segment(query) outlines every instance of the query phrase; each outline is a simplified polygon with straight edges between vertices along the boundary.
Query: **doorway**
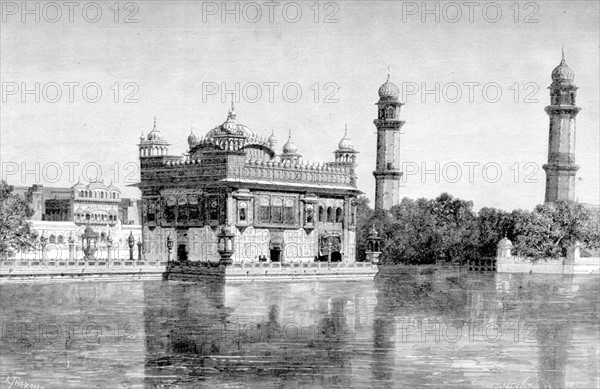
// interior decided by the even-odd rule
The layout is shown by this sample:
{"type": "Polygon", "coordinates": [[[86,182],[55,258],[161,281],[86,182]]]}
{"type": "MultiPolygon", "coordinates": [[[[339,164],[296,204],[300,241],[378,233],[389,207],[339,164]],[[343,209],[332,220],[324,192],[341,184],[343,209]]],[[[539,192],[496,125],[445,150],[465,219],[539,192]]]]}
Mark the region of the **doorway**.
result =
{"type": "Polygon", "coordinates": [[[280,262],[281,256],[281,250],[278,248],[272,248],[274,249],[270,249],[270,258],[271,262],[280,262]]]}
{"type": "Polygon", "coordinates": [[[179,244],[177,250],[177,258],[178,260],[183,262],[188,260],[188,257],[187,248],[185,244],[179,244]]]}

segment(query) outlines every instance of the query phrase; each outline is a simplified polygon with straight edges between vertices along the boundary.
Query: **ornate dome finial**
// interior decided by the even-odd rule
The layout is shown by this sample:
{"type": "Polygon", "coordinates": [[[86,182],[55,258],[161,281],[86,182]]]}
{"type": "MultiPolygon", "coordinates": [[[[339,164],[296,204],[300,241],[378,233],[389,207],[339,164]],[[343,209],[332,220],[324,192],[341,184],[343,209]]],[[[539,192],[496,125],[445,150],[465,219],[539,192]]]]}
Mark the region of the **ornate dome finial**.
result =
{"type": "Polygon", "coordinates": [[[565,59],[564,46],[562,49],[562,56],[560,64],[552,71],[552,78],[553,82],[560,83],[573,83],[575,75],[571,68],[567,64],[565,59]]]}
{"type": "Polygon", "coordinates": [[[391,79],[391,71],[388,65],[388,72],[386,82],[379,87],[378,93],[381,100],[397,100],[400,95],[400,90],[397,85],[390,81],[391,79]]]}
{"type": "Polygon", "coordinates": [[[153,128],[150,132],[147,137],[147,140],[151,141],[152,140],[161,140],[162,138],[161,134],[160,133],[157,128],[157,123],[156,116],[154,116],[153,128]]]}
{"type": "Polygon", "coordinates": [[[274,148],[277,142],[277,139],[274,134],[274,130],[272,130],[272,132],[270,136],[268,138],[268,140],[267,140],[271,147],[272,148],[274,148]]]}
{"type": "Polygon", "coordinates": [[[289,129],[289,135],[288,140],[286,143],[283,147],[283,153],[286,154],[296,154],[298,149],[296,145],[293,143],[291,139],[292,135],[291,129],[289,129]]]}
{"type": "Polygon", "coordinates": [[[196,145],[198,141],[198,139],[196,135],[194,134],[193,127],[191,127],[191,131],[189,136],[188,137],[188,143],[190,147],[192,147],[196,145]]]}
{"type": "Polygon", "coordinates": [[[338,149],[344,151],[354,151],[354,144],[352,141],[348,136],[348,131],[347,122],[345,125],[345,130],[343,138],[342,138],[338,144],[338,149]]]}
{"type": "Polygon", "coordinates": [[[234,95],[235,94],[231,93],[231,105],[229,110],[228,117],[230,119],[235,119],[236,117],[234,102],[234,95]]]}

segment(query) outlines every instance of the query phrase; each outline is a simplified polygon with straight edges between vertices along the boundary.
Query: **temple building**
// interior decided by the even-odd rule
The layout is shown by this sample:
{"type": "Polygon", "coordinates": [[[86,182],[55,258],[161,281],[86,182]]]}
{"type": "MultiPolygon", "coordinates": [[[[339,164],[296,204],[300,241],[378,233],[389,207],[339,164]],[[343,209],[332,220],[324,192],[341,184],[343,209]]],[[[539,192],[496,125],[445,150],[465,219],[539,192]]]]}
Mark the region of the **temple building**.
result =
{"type": "Polygon", "coordinates": [[[575,162],[576,125],[575,120],[581,108],[575,105],[578,86],[574,84],[575,72],[566,64],[564,50],[560,64],[552,72],[552,84],[547,88],[550,89],[551,103],[544,109],[550,118],[548,156],[548,163],[542,166],[546,173],[545,202],[554,202],[562,200],[575,201],[575,190],[576,174],[580,167],[575,162]]]}
{"type": "MultiPolygon", "coordinates": [[[[39,240],[45,240],[48,244],[48,258],[63,258],[67,256],[69,241],[74,241],[77,245],[77,256],[81,255],[81,237],[87,227],[91,227],[98,235],[98,245],[101,250],[106,250],[106,245],[110,239],[113,243],[113,251],[121,256],[127,256],[127,238],[132,235],[136,241],[141,240],[141,228],[139,224],[138,200],[129,198],[122,198],[120,189],[111,183],[107,185],[102,181],[96,181],[84,184],[79,181],[71,187],[46,187],[42,185],[22,186],[14,186],[14,193],[19,195],[29,203],[34,212],[30,219],[31,225],[39,240]]],[[[17,254],[22,258],[33,258],[40,253],[32,252],[17,254]]]]}
{"type": "Polygon", "coordinates": [[[188,138],[189,150],[182,156],[169,155],[169,144],[159,130],[155,121],[153,129],[139,140],[139,153],[141,170],[142,214],[144,253],[147,260],[166,260],[167,252],[166,242],[169,235],[174,242],[173,260],[186,261],[219,262],[221,258],[218,252],[219,234],[227,233],[235,236],[231,261],[236,262],[261,259],[279,262],[288,262],[320,260],[354,262],[356,254],[356,216],[354,200],[361,192],[357,189],[356,174],[356,159],[358,154],[346,131],[339,142],[332,161],[321,163],[305,163],[291,135],[279,150],[275,136],[261,137],[252,129],[239,122],[232,103],[225,121],[199,138],[192,130],[188,138]]]}

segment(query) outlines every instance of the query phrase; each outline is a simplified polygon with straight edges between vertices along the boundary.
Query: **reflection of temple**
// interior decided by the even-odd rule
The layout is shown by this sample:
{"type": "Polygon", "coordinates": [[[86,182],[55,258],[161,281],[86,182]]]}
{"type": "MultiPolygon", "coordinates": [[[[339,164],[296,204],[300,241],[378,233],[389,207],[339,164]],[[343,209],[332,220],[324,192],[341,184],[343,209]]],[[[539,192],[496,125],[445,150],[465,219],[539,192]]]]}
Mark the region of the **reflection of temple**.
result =
{"type": "Polygon", "coordinates": [[[218,261],[217,246],[217,235],[226,231],[235,234],[233,261],[254,260],[263,255],[273,261],[312,260],[316,257],[329,260],[355,262],[355,206],[353,202],[358,194],[355,169],[357,151],[346,133],[339,143],[332,162],[310,164],[302,162],[298,149],[290,137],[278,155],[274,134],[265,140],[239,121],[232,105],[226,120],[199,139],[193,132],[188,138],[189,149],[185,157],[168,155],[168,144],[156,126],[140,142],[141,181],[139,187],[142,192],[145,257],[164,259],[166,238],[170,235],[177,241],[174,250],[177,260],[218,261]]]}
{"type": "Polygon", "coordinates": [[[351,293],[346,284],[337,282],[319,283],[293,283],[285,294],[274,293],[281,290],[281,284],[171,284],[167,286],[147,283],[145,289],[144,332],[146,336],[146,385],[151,386],[167,382],[176,385],[187,382],[202,383],[208,387],[215,387],[238,380],[248,387],[277,387],[288,381],[309,387],[350,387],[364,377],[364,369],[368,367],[368,361],[355,357],[353,350],[361,343],[366,350],[370,347],[371,319],[375,296],[371,285],[355,284],[351,293]],[[183,368],[189,373],[172,380],[174,370],[183,368]]]}

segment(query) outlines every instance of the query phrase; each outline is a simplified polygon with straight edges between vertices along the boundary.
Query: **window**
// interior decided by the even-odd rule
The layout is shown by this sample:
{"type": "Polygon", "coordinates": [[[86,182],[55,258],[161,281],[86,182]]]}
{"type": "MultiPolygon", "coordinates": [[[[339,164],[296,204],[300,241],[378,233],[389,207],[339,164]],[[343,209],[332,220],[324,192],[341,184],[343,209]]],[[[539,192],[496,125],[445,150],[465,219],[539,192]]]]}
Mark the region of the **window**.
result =
{"type": "Polygon", "coordinates": [[[343,220],[343,212],[342,208],[337,208],[336,211],[336,221],[337,223],[341,223],[343,220]]]}
{"type": "Polygon", "coordinates": [[[307,224],[311,224],[314,222],[314,218],[313,211],[314,213],[313,206],[314,205],[309,204],[306,207],[306,222],[307,224]]]}
{"type": "Polygon", "coordinates": [[[298,221],[298,209],[297,205],[298,201],[297,197],[280,195],[264,195],[257,198],[258,203],[256,208],[258,223],[267,224],[278,224],[295,225],[298,221]]]}
{"type": "Polygon", "coordinates": [[[325,210],[323,206],[319,206],[319,222],[325,222],[325,210]]]}
{"type": "Polygon", "coordinates": [[[260,197],[259,202],[259,221],[264,223],[268,223],[270,220],[270,201],[269,197],[260,197]]]}
{"type": "Polygon", "coordinates": [[[238,220],[241,222],[245,222],[246,220],[247,203],[245,202],[240,202],[238,206],[238,220]]]}
{"type": "Polygon", "coordinates": [[[284,207],[284,223],[287,224],[295,224],[296,222],[296,214],[294,204],[294,200],[289,198],[285,200],[284,207]]]}
{"type": "Polygon", "coordinates": [[[327,222],[333,222],[334,220],[333,212],[333,208],[332,207],[328,207],[327,210],[327,222]]]}
{"type": "Polygon", "coordinates": [[[54,235],[50,235],[49,239],[49,243],[51,244],[55,244],[56,242],[56,237],[54,235]]]}
{"type": "Polygon", "coordinates": [[[283,201],[281,197],[272,197],[271,202],[271,211],[272,213],[271,222],[276,223],[282,223],[283,221],[283,201]]]}
{"type": "Polygon", "coordinates": [[[58,244],[64,244],[64,237],[61,235],[59,235],[57,241],[58,244]]]}

